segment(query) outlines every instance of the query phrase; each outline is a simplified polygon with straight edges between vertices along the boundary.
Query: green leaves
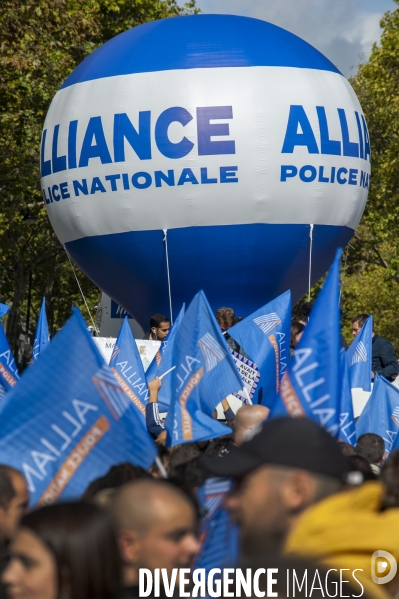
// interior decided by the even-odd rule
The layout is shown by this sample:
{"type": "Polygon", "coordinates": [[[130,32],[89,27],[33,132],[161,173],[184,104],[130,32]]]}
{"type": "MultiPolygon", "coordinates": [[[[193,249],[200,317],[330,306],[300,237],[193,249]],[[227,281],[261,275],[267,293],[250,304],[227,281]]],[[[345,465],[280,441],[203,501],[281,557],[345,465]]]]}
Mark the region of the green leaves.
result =
{"type": "Polygon", "coordinates": [[[381,22],[383,29],[380,45],[375,44],[368,62],[360,65],[357,75],[351,81],[365,114],[370,133],[372,156],[372,169],[370,193],[363,218],[349,249],[347,270],[343,280],[343,290],[344,326],[350,341],[350,318],[358,312],[373,312],[377,332],[388,337],[399,351],[399,327],[397,316],[399,305],[399,249],[397,240],[399,220],[399,9],[385,14],[381,22]]]}
{"type": "MultiPolygon", "coordinates": [[[[182,7],[174,0],[65,0],[3,0],[0,15],[0,262],[0,301],[11,301],[12,305],[6,331],[19,363],[23,354],[20,337],[24,330],[28,299],[28,283],[31,272],[31,296],[33,317],[30,321],[30,333],[34,332],[42,296],[46,294],[50,330],[52,334],[63,325],[74,303],[84,306],[64,251],[52,230],[43,203],[40,187],[39,158],[41,134],[46,113],[51,101],[61,84],[81,61],[97,47],[113,36],[129,28],[151,20],[196,12],[194,0],[182,7]]],[[[99,301],[99,290],[78,270],[80,282],[91,307],[99,301]]]]}

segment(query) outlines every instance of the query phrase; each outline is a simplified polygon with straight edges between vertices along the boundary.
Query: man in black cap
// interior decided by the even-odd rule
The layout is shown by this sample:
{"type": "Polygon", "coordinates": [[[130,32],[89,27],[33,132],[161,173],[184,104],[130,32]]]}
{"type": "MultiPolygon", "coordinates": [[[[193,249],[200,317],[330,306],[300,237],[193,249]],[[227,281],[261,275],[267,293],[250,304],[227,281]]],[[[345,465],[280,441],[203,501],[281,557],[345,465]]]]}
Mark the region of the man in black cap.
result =
{"type": "Polygon", "coordinates": [[[343,487],[350,468],[337,443],[326,431],[314,423],[304,418],[279,418],[264,423],[260,431],[253,438],[234,448],[225,457],[203,458],[203,464],[213,475],[237,478],[236,488],[226,501],[226,505],[240,525],[242,546],[244,561],[248,560],[261,551],[279,549],[300,514],[309,506],[332,494],[340,491],[343,487]]]}

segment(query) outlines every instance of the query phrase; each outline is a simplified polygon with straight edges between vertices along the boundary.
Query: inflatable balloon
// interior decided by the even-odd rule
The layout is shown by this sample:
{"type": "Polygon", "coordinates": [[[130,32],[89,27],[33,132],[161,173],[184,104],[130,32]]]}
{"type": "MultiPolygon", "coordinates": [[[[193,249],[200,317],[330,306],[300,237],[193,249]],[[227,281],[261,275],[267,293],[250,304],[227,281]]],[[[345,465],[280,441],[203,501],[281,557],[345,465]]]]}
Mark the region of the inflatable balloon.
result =
{"type": "Polygon", "coordinates": [[[364,115],[351,86],[334,65],[311,45],[285,30],[264,21],[237,16],[196,15],[151,22],[117,35],[84,60],[72,73],[55,96],[46,117],[41,143],[41,176],[43,196],[54,231],[77,264],[103,290],[146,326],[150,313],[169,312],[169,283],[175,316],[185,300],[188,304],[199,289],[204,289],[213,309],[229,304],[243,317],[291,287],[294,303],[308,290],[310,239],[312,233],[312,283],[330,266],[337,247],[347,244],[361,218],[368,192],[370,171],[370,142],[364,115]]]}

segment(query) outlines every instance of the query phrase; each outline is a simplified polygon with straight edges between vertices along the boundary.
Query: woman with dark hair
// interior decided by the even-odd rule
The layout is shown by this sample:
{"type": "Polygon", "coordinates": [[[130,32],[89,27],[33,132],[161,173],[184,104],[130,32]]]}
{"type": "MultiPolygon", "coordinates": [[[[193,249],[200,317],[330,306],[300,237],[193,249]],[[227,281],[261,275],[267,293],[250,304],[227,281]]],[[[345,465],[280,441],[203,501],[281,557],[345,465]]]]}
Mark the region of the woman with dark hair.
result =
{"type": "Polygon", "coordinates": [[[2,579],[7,589],[7,598],[12,599],[111,599],[122,583],[122,564],[115,535],[108,516],[99,506],[82,502],[72,502],[45,506],[29,513],[22,517],[17,533],[11,545],[11,559],[3,574],[2,579]]]}
{"type": "Polygon", "coordinates": [[[297,320],[293,320],[291,323],[291,327],[290,348],[290,356],[292,357],[293,352],[302,336],[305,326],[301,321],[297,320]]]}

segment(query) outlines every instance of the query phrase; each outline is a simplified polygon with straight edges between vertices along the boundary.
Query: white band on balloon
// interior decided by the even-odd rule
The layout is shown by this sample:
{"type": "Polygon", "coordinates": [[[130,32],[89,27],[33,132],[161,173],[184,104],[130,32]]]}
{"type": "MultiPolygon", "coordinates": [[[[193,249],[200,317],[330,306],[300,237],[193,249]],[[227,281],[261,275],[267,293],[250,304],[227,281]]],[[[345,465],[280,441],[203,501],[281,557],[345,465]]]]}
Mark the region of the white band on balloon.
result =
{"type": "Polygon", "coordinates": [[[343,145],[360,141],[356,117],[362,119],[361,107],[348,81],[335,72],[287,67],[232,67],[141,73],[86,81],[60,90],[52,102],[45,122],[46,138],[43,148],[43,162],[51,166],[52,172],[42,178],[43,194],[51,223],[63,243],[86,237],[127,232],[191,227],[261,223],[331,225],[355,229],[361,217],[367,197],[370,163],[362,157],[344,154],[343,145]],[[172,122],[164,133],[170,146],[186,143],[189,151],[181,157],[169,157],[161,151],[157,126],[160,116],[173,108],[184,111],[188,122],[172,122]],[[148,136],[147,153],[140,158],[128,141],[124,140],[123,161],[115,146],[121,114],[141,135],[148,136]],[[313,148],[301,142],[301,123],[296,127],[297,144],[283,152],[291,106],[301,108],[314,140],[313,148]],[[218,119],[210,118],[202,130],[199,114],[208,107],[228,107],[231,114],[218,119]],[[105,159],[82,157],[84,143],[93,155],[102,135],[105,159]],[[205,138],[207,144],[228,144],[228,152],[201,151],[200,142],[205,138]],[[95,118],[100,129],[92,140],[88,124],[95,118]],[[148,116],[148,129],[140,129],[139,114],[148,116]],[[68,164],[68,169],[59,168],[61,163],[68,164]]]}

